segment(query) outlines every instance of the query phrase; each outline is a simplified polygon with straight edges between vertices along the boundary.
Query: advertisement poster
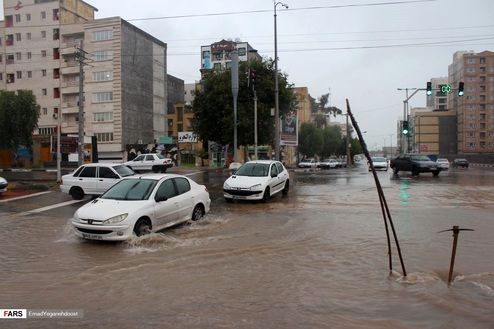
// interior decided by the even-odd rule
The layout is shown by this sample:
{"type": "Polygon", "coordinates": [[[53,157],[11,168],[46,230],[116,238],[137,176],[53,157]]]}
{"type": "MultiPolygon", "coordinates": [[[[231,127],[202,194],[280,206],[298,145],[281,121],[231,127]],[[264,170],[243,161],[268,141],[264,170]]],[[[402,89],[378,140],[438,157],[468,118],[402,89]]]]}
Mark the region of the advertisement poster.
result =
{"type": "Polygon", "coordinates": [[[281,132],[280,145],[287,145],[294,146],[298,145],[297,140],[298,140],[297,112],[295,111],[290,111],[281,118],[282,121],[281,124],[281,132]]]}

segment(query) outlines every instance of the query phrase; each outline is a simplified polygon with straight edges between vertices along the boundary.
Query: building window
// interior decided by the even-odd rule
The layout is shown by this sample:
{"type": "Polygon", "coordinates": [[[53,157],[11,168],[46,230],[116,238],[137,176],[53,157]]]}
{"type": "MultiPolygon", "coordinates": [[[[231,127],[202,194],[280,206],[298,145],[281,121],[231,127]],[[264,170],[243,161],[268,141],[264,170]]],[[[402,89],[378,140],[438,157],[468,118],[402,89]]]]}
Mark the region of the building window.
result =
{"type": "Polygon", "coordinates": [[[476,59],[474,58],[467,58],[466,61],[467,64],[474,64],[476,63],[476,59]]]}
{"type": "Polygon", "coordinates": [[[46,76],[47,71],[45,70],[47,69],[42,69],[42,76],[46,76]]]}
{"type": "Polygon", "coordinates": [[[18,79],[22,79],[22,71],[16,71],[17,80],[18,79]]]}
{"type": "Polygon", "coordinates": [[[60,70],[59,68],[55,68],[54,70],[53,68],[53,79],[59,79],[60,75],[60,70]]]}
{"type": "Polygon", "coordinates": [[[27,40],[31,40],[31,33],[29,32],[27,33],[26,34],[26,38],[27,40]]]}
{"type": "Polygon", "coordinates": [[[32,58],[32,54],[33,53],[29,52],[27,54],[27,59],[31,59],[32,58]]]}
{"type": "Polygon", "coordinates": [[[31,14],[29,13],[27,14],[26,15],[26,19],[27,21],[31,21],[31,14]]]}
{"type": "Polygon", "coordinates": [[[7,64],[13,64],[14,62],[14,54],[7,54],[6,61],[7,64]]]}
{"type": "Polygon", "coordinates": [[[59,19],[59,9],[57,8],[58,9],[53,9],[53,19],[54,21],[58,21],[59,19]]]}
{"type": "Polygon", "coordinates": [[[92,98],[93,103],[108,102],[113,100],[113,93],[111,92],[96,92],[98,93],[93,93],[92,98]]]}
{"type": "Polygon", "coordinates": [[[0,81],[3,81],[3,73],[0,72],[0,81]]]}
{"type": "Polygon", "coordinates": [[[59,40],[59,30],[60,29],[57,28],[53,29],[53,40],[59,40]]]}
{"type": "Polygon", "coordinates": [[[32,71],[27,71],[27,76],[28,78],[32,78],[32,71]]]}
{"type": "Polygon", "coordinates": [[[21,41],[22,40],[21,33],[15,33],[16,42],[17,41],[21,41]]]}
{"type": "Polygon", "coordinates": [[[53,59],[60,59],[60,55],[59,48],[53,48],[53,59]]]}
{"type": "Polygon", "coordinates": [[[20,14],[16,14],[15,17],[15,22],[17,23],[21,22],[21,15],[20,14]]]}
{"type": "Polygon", "coordinates": [[[46,50],[41,50],[41,57],[46,57],[47,54],[46,50]]]}
{"type": "Polygon", "coordinates": [[[48,113],[47,108],[42,108],[42,111],[43,115],[47,115],[47,111],[48,113]]]}
{"type": "Polygon", "coordinates": [[[41,15],[41,19],[44,19],[42,20],[46,19],[46,13],[47,12],[43,11],[39,14],[41,15]]]}
{"type": "Polygon", "coordinates": [[[17,52],[16,55],[16,60],[19,61],[22,59],[22,55],[21,52],[17,52]]]}
{"type": "Polygon", "coordinates": [[[173,119],[168,119],[168,127],[173,127],[173,119]]]}
{"type": "Polygon", "coordinates": [[[213,70],[220,71],[221,69],[221,63],[215,63],[213,68],[215,69],[213,70]]]}
{"type": "Polygon", "coordinates": [[[14,45],[14,37],[11,33],[10,35],[6,35],[6,44],[7,46],[11,46],[14,45]]]}
{"type": "Polygon", "coordinates": [[[93,121],[97,122],[112,121],[113,119],[113,113],[111,112],[104,112],[102,113],[94,113],[93,121]]]}
{"type": "Polygon", "coordinates": [[[41,31],[41,38],[45,39],[46,37],[46,31],[41,31]]]}
{"type": "Polygon", "coordinates": [[[112,72],[110,71],[101,71],[99,72],[93,72],[93,81],[111,81],[113,78],[112,72]]]}
{"type": "Polygon", "coordinates": [[[483,57],[481,57],[479,61],[480,64],[485,64],[485,58],[483,57]]]}
{"type": "Polygon", "coordinates": [[[10,83],[14,83],[15,81],[15,75],[13,73],[8,73],[6,76],[8,85],[10,83]]]}
{"type": "Polygon", "coordinates": [[[47,90],[48,89],[44,88],[42,90],[42,95],[45,95],[43,96],[47,95],[47,90]]]}
{"type": "Polygon", "coordinates": [[[113,57],[113,52],[111,51],[98,51],[93,53],[93,60],[98,61],[111,60],[113,57]]]}
{"type": "Polygon", "coordinates": [[[95,31],[92,33],[92,37],[93,41],[99,41],[110,40],[114,37],[113,36],[112,30],[105,30],[101,31],[95,31]]]}
{"type": "Polygon", "coordinates": [[[53,91],[53,96],[55,99],[59,99],[60,97],[60,89],[58,88],[54,88],[53,91]]]}
{"type": "Polygon", "coordinates": [[[109,142],[113,141],[113,133],[95,133],[95,135],[97,139],[98,142],[109,142]]]}

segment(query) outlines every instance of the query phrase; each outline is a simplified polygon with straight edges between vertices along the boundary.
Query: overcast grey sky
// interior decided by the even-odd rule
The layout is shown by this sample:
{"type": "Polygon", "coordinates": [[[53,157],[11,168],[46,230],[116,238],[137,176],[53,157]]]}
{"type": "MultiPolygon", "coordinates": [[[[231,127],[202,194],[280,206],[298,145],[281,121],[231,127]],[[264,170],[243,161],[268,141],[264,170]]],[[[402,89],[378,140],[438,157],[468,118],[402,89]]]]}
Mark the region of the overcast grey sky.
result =
{"type": "MultiPolygon", "coordinates": [[[[297,86],[306,86],[313,97],[317,97],[331,90],[331,105],[345,109],[345,98],[349,99],[352,109],[362,131],[368,131],[364,136],[369,148],[381,147],[383,143],[396,145],[396,121],[402,118],[404,93],[396,88],[424,88],[429,78],[445,76],[454,52],[459,50],[494,51],[494,0],[425,0],[420,2],[412,0],[283,0],[290,7],[287,11],[278,5],[278,47],[279,69],[288,74],[289,80],[297,86]]],[[[274,57],[273,0],[255,0],[243,1],[221,0],[198,1],[186,0],[85,0],[97,9],[96,18],[119,16],[168,44],[168,73],[189,82],[199,81],[200,47],[220,40],[239,38],[250,43],[263,56],[274,57]],[[204,15],[202,14],[245,12],[241,14],[225,15],[204,15]],[[159,17],[163,19],[133,20],[159,17]]],[[[426,97],[423,91],[410,100],[410,106],[425,106],[426,97]]]]}

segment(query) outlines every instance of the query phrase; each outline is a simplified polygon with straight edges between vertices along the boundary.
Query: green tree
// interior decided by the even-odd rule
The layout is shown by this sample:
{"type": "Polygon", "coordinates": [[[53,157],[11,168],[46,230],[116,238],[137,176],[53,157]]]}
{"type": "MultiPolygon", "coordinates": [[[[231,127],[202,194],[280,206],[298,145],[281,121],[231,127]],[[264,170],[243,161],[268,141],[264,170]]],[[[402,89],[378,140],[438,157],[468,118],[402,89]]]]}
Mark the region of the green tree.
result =
{"type": "MultiPolygon", "coordinates": [[[[193,124],[194,132],[199,135],[201,139],[215,141],[222,144],[233,144],[234,128],[233,98],[231,91],[231,73],[229,69],[222,71],[211,71],[205,74],[201,83],[202,87],[197,92],[193,103],[194,119],[193,124]]],[[[273,143],[274,137],[274,119],[271,115],[271,108],[275,108],[274,99],[274,64],[272,60],[264,60],[260,61],[251,61],[250,68],[256,70],[255,88],[257,95],[258,143],[263,144],[273,143]]],[[[243,62],[239,68],[239,92],[237,106],[237,145],[246,145],[254,143],[254,106],[252,85],[248,85],[247,75],[249,63],[243,62]]],[[[295,96],[285,74],[279,73],[279,102],[280,116],[291,110],[295,110],[297,105],[295,96]]]]}
{"type": "Polygon", "coordinates": [[[0,148],[16,149],[20,144],[30,148],[32,147],[32,135],[33,131],[36,127],[40,112],[40,108],[32,91],[24,90],[18,90],[17,92],[9,91],[0,91],[0,148]]]}
{"type": "Polygon", "coordinates": [[[323,142],[324,138],[322,130],[317,128],[314,124],[310,123],[302,123],[299,133],[298,148],[299,152],[306,156],[312,157],[317,154],[321,154],[323,142]]]}
{"type": "Polygon", "coordinates": [[[338,126],[329,126],[323,129],[323,144],[321,152],[321,156],[325,158],[329,157],[329,156],[338,154],[342,143],[345,143],[342,139],[341,128],[338,126]]]}

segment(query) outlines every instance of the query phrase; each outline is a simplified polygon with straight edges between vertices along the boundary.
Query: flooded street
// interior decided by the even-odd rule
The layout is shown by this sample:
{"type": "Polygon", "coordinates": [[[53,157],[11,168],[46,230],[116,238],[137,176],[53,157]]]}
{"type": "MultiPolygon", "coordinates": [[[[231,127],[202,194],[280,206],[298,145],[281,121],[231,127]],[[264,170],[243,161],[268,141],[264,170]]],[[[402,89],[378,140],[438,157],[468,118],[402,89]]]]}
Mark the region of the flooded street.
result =
{"type": "Polygon", "coordinates": [[[378,172],[398,235],[408,276],[403,278],[397,254],[393,248],[393,273],[389,276],[386,237],[378,195],[371,175],[364,166],[359,168],[318,171],[291,171],[291,189],[287,197],[277,195],[266,203],[236,202],[227,204],[223,199],[221,187],[227,175],[221,171],[194,174],[191,178],[208,187],[212,201],[211,212],[200,221],[122,243],[99,243],[75,238],[68,219],[82,203],[73,203],[44,211],[25,212],[53,203],[71,200],[57,191],[30,199],[0,203],[0,307],[5,308],[38,309],[83,309],[84,316],[80,319],[1,320],[0,328],[326,328],[494,328],[494,171],[490,169],[453,170],[434,178],[430,174],[393,176],[391,172],[378,172]],[[437,233],[454,225],[475,230],[460,232],[453,284],[448,288],[447,281],[453,237],[451,232],[437,233]]]}

